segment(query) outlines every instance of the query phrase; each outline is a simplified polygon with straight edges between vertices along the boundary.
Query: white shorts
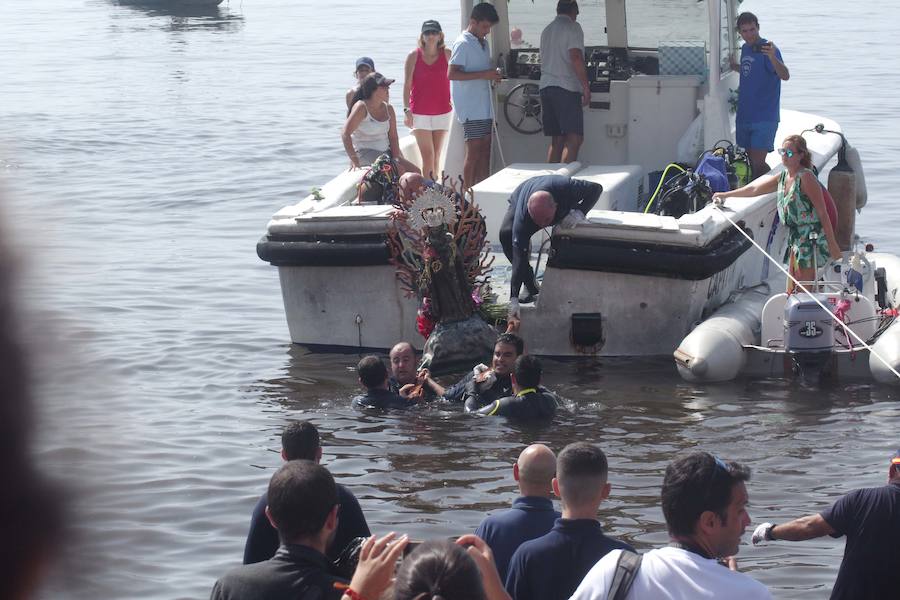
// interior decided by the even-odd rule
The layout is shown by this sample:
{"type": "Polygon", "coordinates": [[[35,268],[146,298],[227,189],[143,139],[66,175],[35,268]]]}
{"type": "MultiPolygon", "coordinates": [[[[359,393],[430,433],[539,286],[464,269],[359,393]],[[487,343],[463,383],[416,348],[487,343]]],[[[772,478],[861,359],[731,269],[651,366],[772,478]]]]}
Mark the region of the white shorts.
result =
{"type": "Polygon", "coordinates": [[[413,113],[413,130],[447,131],[449,128],[452,111],[441,115],[421,115],[413,113]]]}

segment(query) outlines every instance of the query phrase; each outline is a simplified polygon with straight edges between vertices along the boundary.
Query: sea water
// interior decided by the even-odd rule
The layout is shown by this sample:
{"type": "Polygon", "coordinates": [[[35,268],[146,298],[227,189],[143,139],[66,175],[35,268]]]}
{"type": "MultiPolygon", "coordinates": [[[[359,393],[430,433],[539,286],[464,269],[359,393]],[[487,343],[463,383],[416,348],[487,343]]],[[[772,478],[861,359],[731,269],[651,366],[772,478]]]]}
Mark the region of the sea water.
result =
{"type": "MultiPolygon", "coordinates": [[[[754,521],[779,521],[821,510],[850,488],[883,484],[900,414],[896,391],[858,382],[822,390],[779,381],[746,381],[700,387],[680,381],[671,359],[624,361],[585,359],[547,363],[546,382],[572,403],[551,425],[521,426],[498,419],[471,419],[455,410],[430,409],[402,415],[366,415],[350,409],[358,355],[314,355],[289,343],[276,269],[256,258],[254,247],[272,213],[349,166],[338,135],[356,56],[371,55],[381,73],[398,79],[391,100],[399,110],[403,63],[425,19],[438,18],[451,40],[460,23],[455,2],[431,0],[376,3],[299,0],[230,0],[213,10],[182,12],[157,4],[104,0],[1,2],[0,157],[6,198],[4,231],[20,256],[22,297],[34,354],[41,418],[36,453],[46,469],[69,482],[74,513],[66,556],[45,592],[46,597],[206,598],[214,580],[240,560],[251,508],[280,461],[278,432],[290,419],[309,418],[322,429],[326,465],[356,493],[374,532],[403,531],[418,539],[471,532],[487,512],[507,506],[516,494],[510,466],[524,444],[539,440],[558,450],[575,439],[597,442],[610,457],[612,495],[600,509],[604,530],[645,550],[667,542],[658,498],[664,467],[678,451],[699,447],[752,466],[750,513],[754,521]]],[[[792,75],[783,87],[782,105],[835,118],[863,155],[870,203],[857,220],[857,230],[881,250],[900,252],[896,204],[900,73],[890,67],[895,36],[889,4],[824,1],[816,3],[743,3],[760,16],[761,32],[780,46],[792,75]]],[[[783,598],[822,598],[836,577],[843,541],[829,539],[741,548],[739,565],[783,598]]]]}

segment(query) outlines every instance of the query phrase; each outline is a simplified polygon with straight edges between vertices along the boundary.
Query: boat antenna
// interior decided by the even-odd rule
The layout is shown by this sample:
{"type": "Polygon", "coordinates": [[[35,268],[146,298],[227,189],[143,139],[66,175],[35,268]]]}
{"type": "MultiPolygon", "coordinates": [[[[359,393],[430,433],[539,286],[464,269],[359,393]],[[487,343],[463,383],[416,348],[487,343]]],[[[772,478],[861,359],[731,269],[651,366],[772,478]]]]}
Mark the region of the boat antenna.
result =
{"type": "Polygon", "coordinates": [[[900,380],[900,372],[890,365],[888,361],[878,353],[855,332],[840,319],[799,281],[792,276],[788,271],[763,248],[737,223],[728,216],[723,209],[723,206],[718,203],[713,203],[713,207],[737,230],[770,261],[788,277],[801,291],[805,293],[830,315],[837,325],[842,328],[847,335],[853,338],[869,351],[873,355],[889,370],[900,380]]]}

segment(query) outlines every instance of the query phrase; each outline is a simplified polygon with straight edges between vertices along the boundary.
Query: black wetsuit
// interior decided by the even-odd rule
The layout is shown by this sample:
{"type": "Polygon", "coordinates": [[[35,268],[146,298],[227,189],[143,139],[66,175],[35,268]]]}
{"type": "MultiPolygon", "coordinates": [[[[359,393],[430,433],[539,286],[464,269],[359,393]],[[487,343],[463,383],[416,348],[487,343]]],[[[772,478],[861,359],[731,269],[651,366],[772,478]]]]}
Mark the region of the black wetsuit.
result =
{"type": "Polygon", "coordinates": [[[531,293],[537,293],[537,286],[534,273],[529,261],[529,240],[540,228],[533,221],[527,210],[527,201],[532,194],[539,191],[549,192],[555,200],[557,207],[552,224],[558,224],[573,208],[585,214],[596,204],[602,192],[602,185],[561,175],[544,175],[530,178],[519,185],[513,192],[509,200],[509,207],[500,229],[499,236],[505,254],[512,264],[512,273],[510,298],[517,298],[522,285],[531,293]]]}
{"type": "Polygon", "coordinates": [[[369,389],[366,394],[354,397],[352,401],[352,407],[357,408],[404,409],[414,405],[414,404],[403,398],[398,394],[385,389],[369,389]]]}
{"type": "Polygon", "coordinates": [[[558,396],[542,387],[537,389],[531,388],[524,390],[513,396],[509,396],[496,400],[490,404],[481,408],[477,412],[484,415],[493,416],[502,416],[519,419],[550,419],[555,415],[559,402],[558,396]]]}

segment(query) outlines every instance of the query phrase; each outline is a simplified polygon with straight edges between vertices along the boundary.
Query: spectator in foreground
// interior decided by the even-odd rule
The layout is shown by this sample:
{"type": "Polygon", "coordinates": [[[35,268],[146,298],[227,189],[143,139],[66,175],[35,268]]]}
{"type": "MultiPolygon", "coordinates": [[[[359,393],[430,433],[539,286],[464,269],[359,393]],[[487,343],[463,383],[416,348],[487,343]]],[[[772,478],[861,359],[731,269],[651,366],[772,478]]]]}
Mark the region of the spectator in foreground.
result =
{"type": "MultiPolygon", "coordinates": [[[[357,499],[350,490],[340,484],[336,484],[338,499],[341,509],[340,516],[334,538],[329,544],[326,553],[330,560],[336,559],[347,545],[356,537],[369,537],[370,531],[357,499]]],[[[268,503],[268,496],[265,492],[258,501],[254,509],[244,551],[243,564],[250,564],[264,561],[273,557],[278,549],[280,544],[277,530],[272,525],[266,515],[266,507],[268,503]]],[[[307,421],[296,421],[289,424],[282,433],[281,440],[282,447],[281,456],[284,461],[305,460],[320,463],[322,456],[319,432],[313,424],[307,421]]]]}
{"type": "Polygon", "coordinates": [[[552,488],[552,481],[556,473],[556,457],[552,450],[543,444],[533,444],[524,449],[513,466],[513,477],[519,487],[520,497],[515,500],[511,508],[491,515],[485,518],[475,531],[475,535],[481,538],[491,547],[500,577],[505,581],[510,560],[513,554],[522,543],[539,537],[549,532],[560,513],[554,509],[551,498],[552,488]]]}
{"type": "Polygon", "coordinates": [[[522,544],[512,557],[506,580],[506,589],[515,600],[563,600],[569,598],[595,563],[613,549],[625,549],[634,552],[630,545],[606,536],[597,520],[599,505],[608,497],[611,487],[608,481],[608,462],[603,450],[584,441],[567,445],[557,458],[557,475],[552,481],[554,493],[562,499],[562,517],[556,521],[552,530],[543,536],[522,544]]]}
{"type": "Polygon", "coordinates": [[[326,555],[328,544],[337,528],[339,506],[336,484],[327,469],[311,461],[293,460],[285,463],[273,476],[268,486],[266,515],[277,530],[283,543],[272,559],[261,562],[242,566],[232,569],[216,582],[211,593],[211,600],[237,600],[263,598],[270,600],[338,600],[342,594],[333,584],[344,582],[329,573],[329,562],[326,555]]]}
{"type": "MultiPolygon", "coordinates": [[[[642,555],[629,592],[624,597],[628,600],[694,600],[698,598],[721,598],[729,600],[771,600],[771,594],[763,585],[746,575],[737,572],[733,557],[738,551],[741,537],[750,520],[746,508],[749,498],[745,483],[750,477],[750,470],[736,462],[725,462],[705,452],[695,452],[676,459],[667,466],[661,492],[662,509],[672,543],[667,547],[653,550],[642,555]],[[728,559],[729,566],[723,566],[719,559],[728,559]]],[[[572,600],[602,600],[615,597],[610,588],[624,551],[613,551],[600,560],[589,572],[573,595],[572,600]]]]}
{"type": "Polygon", "coordinates": [[[360,556],[359,565],[342,600],[376,599],[401,600],[509,600],[497,573],[490,547],[477,536],[469,534],[461,537],[454,542],[447,540],[436,540],[425,542],[416,548],[403,560],[397,573],[393,593],[384,594],[390,585],[400,553],[407,543],[405,538],[379,548],[375,545],[369,553],[364,546],[360,556]]]}
{"type": "Polygon", "coordinates": [[[762,523],[751,536],[754,544],[775,540],[800,541],[829,535],[833,537],[847,536],[843,559],[830,598],[834,600],[877,600],[900,591],[900,449],[892,456],[888,469],[886,486],[858,489],[842,497],[822,513],[802,517],[783,524],[762,523]]]}

